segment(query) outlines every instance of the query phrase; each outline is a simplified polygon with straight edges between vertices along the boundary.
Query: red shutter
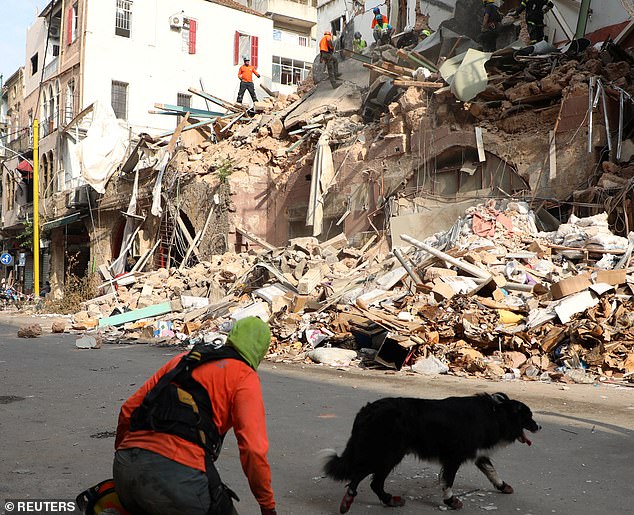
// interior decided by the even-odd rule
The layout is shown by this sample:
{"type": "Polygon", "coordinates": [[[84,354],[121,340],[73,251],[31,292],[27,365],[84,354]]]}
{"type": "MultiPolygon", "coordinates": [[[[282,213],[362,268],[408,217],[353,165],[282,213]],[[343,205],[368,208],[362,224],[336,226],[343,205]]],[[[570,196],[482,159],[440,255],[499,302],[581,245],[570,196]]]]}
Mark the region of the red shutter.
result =
{"type": "Polygon", "coordinates": [[[72,7],[68,10],[67,15],[67,45],[70,45],[73,41],[73,22],[74,16],[73,9],[72,7]]]}
{"type": "Polygon", "coordinates": [[[236,31],[234,35],[234,65],[238,65],[239,63],[239,49],[240,33],[236,31]]]}
{"type": "Polygon", "coordinates": [[[251,65],[257,68],[258,66],[258,37],[254,36],[251,36],[251,65]]]}
{"type": "Polygon", "coordinates": [[[197,24],[196,20],[189,19],[189,54],[196,54],[196,36],[197,24]]]}

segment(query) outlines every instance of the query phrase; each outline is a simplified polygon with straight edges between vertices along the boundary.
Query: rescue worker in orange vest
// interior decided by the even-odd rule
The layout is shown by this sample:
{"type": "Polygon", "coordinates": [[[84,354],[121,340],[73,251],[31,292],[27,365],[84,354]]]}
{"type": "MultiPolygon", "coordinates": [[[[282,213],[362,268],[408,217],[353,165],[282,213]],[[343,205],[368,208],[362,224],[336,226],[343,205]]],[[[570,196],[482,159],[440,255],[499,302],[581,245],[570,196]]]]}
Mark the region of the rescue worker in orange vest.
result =
{"type": "Polygon", "coordinates": [[[254,73],[259,79],[260,76],[255,67],[250,65],[250,59],[246,55],[243,59],[244,63],[239,69],[238,73],[238,77],[240,80],[240,85],[236,103],[241,104],[245,91],[248,91],[254,103],[257,101],[253,80],[254,73]]]}
{"type": "Polygon", "coordinates": [[[334,45],[332,39],[332,35],[330,31],[326,31],[319,44],[320,54],[320,61],[325,64],[331,84],[333,89],[338,87],[341,83],[337,80],[341,75],[338,70],[338,63],[334,53],[334,45]]]}

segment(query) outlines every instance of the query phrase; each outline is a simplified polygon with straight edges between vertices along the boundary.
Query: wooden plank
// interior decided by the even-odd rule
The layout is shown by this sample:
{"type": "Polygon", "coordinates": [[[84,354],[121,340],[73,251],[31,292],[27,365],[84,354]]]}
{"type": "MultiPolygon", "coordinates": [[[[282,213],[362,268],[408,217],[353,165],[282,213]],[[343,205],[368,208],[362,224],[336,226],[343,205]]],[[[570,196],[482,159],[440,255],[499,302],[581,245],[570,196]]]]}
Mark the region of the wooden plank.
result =
{"type": "Polygon", "coordinates": [[[211,219],[214,212],[214,208],[213,204],[207,216],[205,223],[201,232],[197,234],[187,251],[185,256],[179,268],[180,269],[184,268],[186,265],[192,252],[197,252],[197,248],[200,242],[204,236],[206,232],[211,219]]]}
{"type": "Polygon", "coordinates": [[[550,180],[555,179],[557,174],[556,151],[555,132],[550,130],[550,136],[549,159],[549,170],[550,180]]]}
{"type": "Polygon", "coordinates": [[[419,81],[411,80],[397,79],[393,81],[394,86],[409,87],[417,87],[426,88],[439,89],[445,86],[445,84],[436,82],[419,81]]]}
{"type": "Polygon", "coordinates": [[[257,236],[241,227],[236,227],[236,230],[245,237],[250,240],[268,250],[275,250],[278,249],[261,238],[257,237],[257,236]]]}
{"type": "Polygon", "coordinates": [[[475,130],[475,134],[477,146],[479,161],[484,163],[486,160],[486,155],[484,149],[482,132],[482,128],[476,125],[475,130]]]}
{"type": "Polygon", "coordinates": [[[183,118],[177,126],[176,130],[173,133],[167,146],[167,152],[171,155],[174,151],[177,141],[183,129],[188,122],[190,112],[187,112],[183,118]]]}
{"type": "Polygon", "coordinates": [[[342,232],[336,236],[320,244],[319,243],[319,247],[323,249],[331,246],[337,250],[341,250],[343,248],[348,245],[348,239],[346,235],[342,232]]]}
{"type": "Polygon", "coordinates": [[[380,74],[396,78],[400,78],[401,74],[387,70],[378,66],[372,64],[364,63],[363,62],[362,66],[371,70],[375,71],[380,74]]]}
{"type": "Polygon", "coordinates": [[[307,295],[313,293],[316,287],[323,279],[323,273],[321,267],[317,267],[308,271],[299,281],[298,286],[298,290],[299,294],[307,295]]]}
{"type": "Polygon", "coordinates": [[[189,88],[188,91],[202,97],[215,103],[226,109],[236,112],[243,112],[247,110],[242,106],[226,101],[202,91],[198,90],[194,88],[189,88]]]}
{"type": "Polygon", "coordinates": [[[109,270],[107,265],[103,264],[98,266],[98,269],[106,282],[103,286],[105,288],[106,294],[109,294],[115,292],[115,290],[112,284],[113,278],[109,270]]]}
{"type": "MultiPolygon", "coordinates": [[[[190,247],[192,246],[195,238],[194,238],[190,235],[189,230],[183,221],[180,216],[180,214],[178,214],[176,218],[178,224],[190,247]]],[[[197,249],[194,248],[193,252],[197,258],[198,259],[200,259],[197,249]]]]}
{"type": "Polygon", "coordinates": [[[411,78],[413,70],[415,69],[397,65],[389,62],[384,61],[379,65],[384,69],[397,73],[401,75],[410,76],[411,78]]]}
{"type": "Polygon", "coordinates": [[[114,326],[122,325],[129,322],[132,322],[146,318],[149,318],[181,310],[181,304],[170,301],[158,304],[116,315],[99,319],[99,327],[114,326]]]}

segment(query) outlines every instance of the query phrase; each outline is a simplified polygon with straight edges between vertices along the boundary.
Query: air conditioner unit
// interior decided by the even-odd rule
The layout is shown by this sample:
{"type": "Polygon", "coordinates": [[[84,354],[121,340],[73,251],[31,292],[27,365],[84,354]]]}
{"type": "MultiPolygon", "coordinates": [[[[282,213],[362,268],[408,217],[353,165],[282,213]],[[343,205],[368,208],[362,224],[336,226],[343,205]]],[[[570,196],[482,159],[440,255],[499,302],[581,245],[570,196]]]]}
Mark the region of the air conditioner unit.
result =
{"type": "Polygon", "coordinates": [[[170,18],[170,26],[173,28],[182,28],[183,26],[183,16],[179,14],[180,15],[172,15],[170,18]]]}
{"type": "Polygon", "coordinates": [[[67,197],[66,207],[70,209],[71,208],[89,207],[88,189],[85,185],[68,192],[67,197]]]}
{"type": "Polygon", "coordinates": [[[54,38],[58,38],[60,35],[60,28],[57,26],[51,26],[49,31],[50,37],[54,38]]]}

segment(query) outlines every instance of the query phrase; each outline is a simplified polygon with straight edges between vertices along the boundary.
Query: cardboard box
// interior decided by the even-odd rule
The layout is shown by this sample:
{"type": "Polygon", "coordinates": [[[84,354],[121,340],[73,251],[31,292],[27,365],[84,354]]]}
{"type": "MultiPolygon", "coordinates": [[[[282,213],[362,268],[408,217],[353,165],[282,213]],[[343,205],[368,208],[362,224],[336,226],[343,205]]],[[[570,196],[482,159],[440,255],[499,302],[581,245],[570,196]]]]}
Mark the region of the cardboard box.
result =
{"type": "Polygon", "coordinates": [[[615,286],[626,283],[626,269],[619,269],[617,270],[605,270],[597,271],[595,281],[597,283],[604,283],[615,286]]]}
{"type": "Polygon", "coordinates": [[[586,289],[591,285],[591,283],[588,276],[584,274],[566,279],[564,279],[552,285],[550,289],[551,295],[553,299],[557,300],[572,294],[577,293],[586,289]]]}

